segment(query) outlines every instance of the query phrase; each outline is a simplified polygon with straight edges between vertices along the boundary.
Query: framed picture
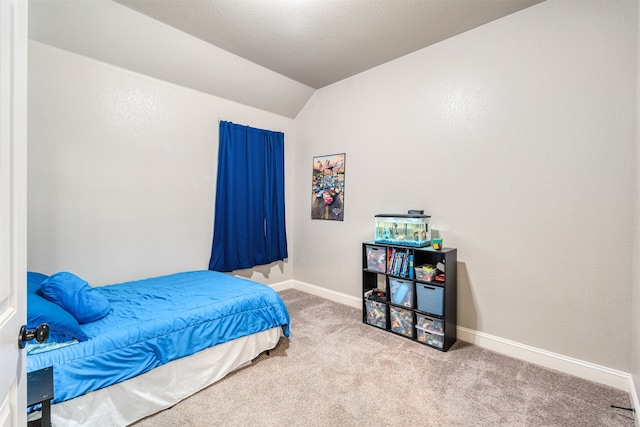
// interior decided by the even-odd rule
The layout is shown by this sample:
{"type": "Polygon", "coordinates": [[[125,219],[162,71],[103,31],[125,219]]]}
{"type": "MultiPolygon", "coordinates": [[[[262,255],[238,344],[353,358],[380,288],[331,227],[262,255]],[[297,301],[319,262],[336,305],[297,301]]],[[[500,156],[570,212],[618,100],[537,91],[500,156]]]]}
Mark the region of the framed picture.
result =
{"type": "Polygon", "coordinates": [[[312,199],[311,218],[315,219],[334,220],[343,221],[344,215],[344,194],[345,172],[345,153],[328,155],[313,157],[312,199]]]}

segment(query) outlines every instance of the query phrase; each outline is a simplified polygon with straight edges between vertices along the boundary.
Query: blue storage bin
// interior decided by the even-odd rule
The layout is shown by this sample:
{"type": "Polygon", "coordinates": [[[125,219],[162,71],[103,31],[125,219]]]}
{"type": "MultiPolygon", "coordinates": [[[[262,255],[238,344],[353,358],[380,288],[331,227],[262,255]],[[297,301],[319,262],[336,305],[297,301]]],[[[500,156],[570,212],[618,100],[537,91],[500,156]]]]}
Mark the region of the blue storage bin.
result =
{"type": "Polygon", "coordinates": [[[416,283],[417,309],[424,312],[430,313],[437,316],[443,316],[444,288],[437,286],[419,283],[416,283]]]}

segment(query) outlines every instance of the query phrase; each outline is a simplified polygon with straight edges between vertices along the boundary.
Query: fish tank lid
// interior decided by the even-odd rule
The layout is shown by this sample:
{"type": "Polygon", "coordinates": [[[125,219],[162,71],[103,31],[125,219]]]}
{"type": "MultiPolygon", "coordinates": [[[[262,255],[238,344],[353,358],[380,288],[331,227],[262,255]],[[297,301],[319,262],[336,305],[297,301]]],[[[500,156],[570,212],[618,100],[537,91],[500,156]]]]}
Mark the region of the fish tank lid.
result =
{"type": "Polygon", "coordinates": [[[404,218],[430,218],[430,215],[414,214],[378,214],[374,216],[377,217],[390,217],[399,218],[397,217],[404,218]]]}

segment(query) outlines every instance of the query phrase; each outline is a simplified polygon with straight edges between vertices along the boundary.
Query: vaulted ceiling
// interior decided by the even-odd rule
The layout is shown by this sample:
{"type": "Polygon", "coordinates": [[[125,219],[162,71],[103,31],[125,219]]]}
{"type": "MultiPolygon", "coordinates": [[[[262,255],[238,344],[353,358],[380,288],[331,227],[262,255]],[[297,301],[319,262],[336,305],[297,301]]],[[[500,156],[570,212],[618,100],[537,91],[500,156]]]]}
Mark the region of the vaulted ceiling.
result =
{"type": "Polygon", "coordinates": [[[542,0],[359,0],[291,0],[287,1],[239,0],[114,0],[121,4],[253,62],[315,89],[325,86],[525,8],[542,0]]]}
{"type": "Polygon", "coordinates": [[[33,0],[29,0],[29,35],[31,39],[148,75],[294,118],[315,90],[541,2],[542,0],[221,0],[33,0]]]}

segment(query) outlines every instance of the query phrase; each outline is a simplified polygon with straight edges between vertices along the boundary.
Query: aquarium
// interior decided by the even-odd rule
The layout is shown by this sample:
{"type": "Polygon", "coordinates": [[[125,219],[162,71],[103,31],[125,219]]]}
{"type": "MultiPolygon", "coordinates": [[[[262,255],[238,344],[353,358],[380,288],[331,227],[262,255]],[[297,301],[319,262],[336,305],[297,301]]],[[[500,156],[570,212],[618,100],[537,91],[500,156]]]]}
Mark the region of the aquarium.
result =
{"type": "Polygon", "coordinates": [[[408,214],[380,214],[375,216],[375,242],[387,244],[417,247],[429,246],[431,243],[431,235],[430,216],[426,215],[408,214]]]}

